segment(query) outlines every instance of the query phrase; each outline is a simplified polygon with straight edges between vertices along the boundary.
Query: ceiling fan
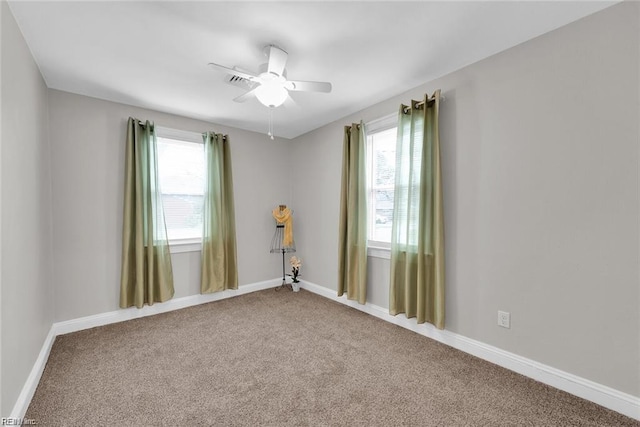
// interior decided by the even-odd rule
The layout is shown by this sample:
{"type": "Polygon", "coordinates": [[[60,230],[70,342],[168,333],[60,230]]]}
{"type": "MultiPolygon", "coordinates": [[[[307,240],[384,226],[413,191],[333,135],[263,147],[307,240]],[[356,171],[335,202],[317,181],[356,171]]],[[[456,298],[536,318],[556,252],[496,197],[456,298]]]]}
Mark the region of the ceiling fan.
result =
{"type": "Polygon", "coordinates": [[[325,82],[301,81],[287,80],[285,68],[288,56],[287,52],[280,48],[274,45],[267,45],[264,49],[264,53],[268,58],[268,62],[264,64],[260,65],[258,75],[235,67],[231,68],[214,63],[209,63],[209,65],[220,70],[231,73],[233,75],[246,80],[246,87],[250,90],[233,100],[237,102],[243,102],[255,96],[263,105],[271,108],[275,108],[283,104],[288,97],[290,91],[317,92],[329,93],[332,89],[331,83],[325,82]]]}

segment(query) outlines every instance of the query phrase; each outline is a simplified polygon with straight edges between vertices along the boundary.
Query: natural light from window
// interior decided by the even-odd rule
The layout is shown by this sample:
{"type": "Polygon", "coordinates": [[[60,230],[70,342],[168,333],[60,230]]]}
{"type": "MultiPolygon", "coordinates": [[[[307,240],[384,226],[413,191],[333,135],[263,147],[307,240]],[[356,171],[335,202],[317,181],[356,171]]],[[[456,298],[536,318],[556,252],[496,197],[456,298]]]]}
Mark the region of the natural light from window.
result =
{"type": "Polygon", "coordinates": [[[168,237],[170,241],[202,239],[202,218],[204,195],[204,187],[206,172],[203,144],[162,137],[158,137],[158,170],[168,237]]]}
{"type": "Polygon", "coordinates": [[[367,172],[369,199],[368,216],[369,220],[368,229],[368,239],[373,246],[388,246],[391,241],[391,231],[393,214],[395,167],[396,136],[397,132],[397,127],[388,128],[377,131],[373,130],[367,132],[367,172]]]}

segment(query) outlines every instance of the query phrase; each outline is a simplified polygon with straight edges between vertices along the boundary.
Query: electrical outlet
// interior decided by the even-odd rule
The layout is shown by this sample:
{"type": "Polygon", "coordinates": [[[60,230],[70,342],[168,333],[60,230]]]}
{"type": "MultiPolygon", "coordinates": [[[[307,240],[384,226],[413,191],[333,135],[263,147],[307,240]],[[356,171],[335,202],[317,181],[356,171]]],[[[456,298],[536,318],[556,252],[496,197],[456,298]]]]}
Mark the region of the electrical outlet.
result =
{"type": "Polygon", "coordinates": [[[506,328],[510,328],[510,312],[498,311],[498,326],[500,326],[506,328]]]}

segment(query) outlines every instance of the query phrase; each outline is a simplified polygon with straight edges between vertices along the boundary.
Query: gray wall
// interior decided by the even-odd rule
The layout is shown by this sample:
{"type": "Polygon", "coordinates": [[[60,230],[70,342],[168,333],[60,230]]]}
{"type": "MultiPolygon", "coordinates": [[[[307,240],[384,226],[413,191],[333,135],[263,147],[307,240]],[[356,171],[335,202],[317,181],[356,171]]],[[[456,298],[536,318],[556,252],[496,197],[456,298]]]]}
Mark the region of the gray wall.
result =
{"type": "MultiPolygon", "coordinates": [[[[441,87],[446,97],[441,114],[447,247],[447,329],[640,397],[639,245],[638,125],[640,89],[638,82],[640,49],[638,45],[640,4],[628,2],[618,5],[290,141],[271,141],[259,134],[47,89],[5,2],[2,3],[0,195],[1,329],[0,374],[2,378],[0,414],[9,415],[52,323],[118,309],[123,181],[123,138],[128,115],[155,121],[157,125],[200,132],[211,129],[231,135],[241,285],[280,276],[278,257],[267,253],[274,225],[269,210],[280,202],[295,208],[297,253],[304,259],[303,278],[334,290],[337,272],[337,226],[343,126],[353,121],[371,120],[396,111],[399,104],[441,87]],[[496,327],[497,309],[512,312],[512,330],[496,327]]],[[[199,294],[199,252],[173,255],[177,297],[199,294]]],[[[370,257],[369,300],[387,308],[389,261],[370,257]]]]}
{"type": "MultiPolygon", "coordinates": [[[[293,202],[297,209],[298,254],[305,260],[303,279],[336,290],[339,198],[343,125],[361,120],[365,122],[397,111],[399,105],[441,88],[446,99],[441,105],[441,132],[446,232],[447,303],[446,329],[640,397],[639,238],[638,178],[639,112],[639,3],[625,2],[419,87],[293,140],[293,202]],[[497,327],[497,310],[511,312],[511,330],[497,327]]],[[[389,260],[369,257],[368,301],[388,308],[389,260]]]]}
{"type": "MultiPolygon", "coordinates": [[[[290,154],[288,140],[270,140],[264,135],[54,90],[49,90],[49,96],[52,179],[53,183],[53,214],[55,250],[54,256],[55,320],[61,321],[111,311],[118,310],[121,255],[122,218],[124,186],[124,139],[128,116],[152,120],[158,126],[198,132],[210,130],[229,134],[232,145],[232,161],[236,215],[239,281],[240,286],[281,276],[281,265],[276,255],[268,253],[274,225],[270,212],[279,203],[289,204],[292,189],[281,166],[290,154]]],[[[200,252],[172,254],[176,297],[199,294],[200,252]]]]}
{"type": "Polygon", "coordinates": [[[0,5],[2,9],[1,50],[2,82],[1,101],[2,107],[0,172],[2,213],[1,218],[1,278],[2,290],[1,313],[1,415],[8,416],[32,368],[53,321],[52,250],[50,150],[47,131],[48,125],[47,88],[7,4],[4,0],[0,5]]]}

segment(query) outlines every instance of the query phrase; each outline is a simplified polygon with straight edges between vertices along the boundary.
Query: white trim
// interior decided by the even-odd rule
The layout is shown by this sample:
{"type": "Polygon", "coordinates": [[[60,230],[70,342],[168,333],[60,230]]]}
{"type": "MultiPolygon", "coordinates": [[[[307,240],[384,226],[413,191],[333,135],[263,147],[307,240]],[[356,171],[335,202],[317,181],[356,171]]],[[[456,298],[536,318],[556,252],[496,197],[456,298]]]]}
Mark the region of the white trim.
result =
{"type": "Polygon", "coordinates": [[[197,241],[169,241],[170,254],[180,253],[193,252],[197,252],[201,251],[202,247],[202,243],[200,239],[195,240],[197,241]]]}
{"type": "Polygon", "coordinates": [[[398,123],[398,112],[392,113],[365,123],[364,125],[365,129],[365,133],[375,133],[397,127],[398,123]]]}
{"type": "MultiPolygon", "coordinates": [[[[386,309],[370,303],[361,305],[344,297],[338,297],[335,291],[301,279],[301,287],[318,295],[331,299],[450,346],[538,381],[595,403],[640,421],[640,398],[611,388],[489,345],[446,330],[441,331],[429,324],[418,325],[415,319],[390,315],[386,309]]],[[[173,299],[165,303],[157,303],[152,306],[146,306],[141,309],[130,308],[54,323],[44,342],[41,350],[14,406],[10,418],[23,418],[34,394],[43,372],[55,337],[63,334],[161,313],[237,296],[281,285],[281,278],[271,280],[240,286],[238,290],[231,290],[205,295],[195,295],[173,299]]]]}
{"type": "Polygon", "coordinates": [[[11,412],[10,418],[17,419],[23,419],[34,395],[40,380],[49,356],[56,335],[52,326],[46,338],[40,352],[28,377],[23,387],[11,412]]]}
{"type": "Polygon", "coordinates": [[[207,294],[200,294],[172,299],[164,303],[156,303],[152,306],[146,305],[139,309],[134,307],[85,317],[76,319],[54,323],[52,327],[56,336],[91,328],[167,312],[215,301],[229,298],[253,292],[278,286],[282,283],[282,279],[278,278],[246,285],[239,286],[237,290],[228,290],[207,294]]]}
{"type": "Polygon", "coordinates": [[[466,337],[447,330],[439,330],[430,324],[417,324],[415,319],[408,319],[403,315],[393,316],[389,314],[388,310],[370,303],[362,305],[345,297],[338,297],[336,291],[301,279],[301,287],[306,290],[341,303],[445,344],[457,349],[566,392],[585,399],[640,421],[640,398],[575,375],[478,341],[466,337]]]}
{"type": "Polygon", "coordinates": [[[369,246],[367,249],[367,254],[369,257],[373,257],[385,259],[390,259],[390,248],[377,247],[373,246],[369,246]]]}
{"type": "Polygon", "coordinates": [[[204,144],[203,133],[181,130],[158,126],[155,126],[156,133],[157,137],[182,141],[204,144]]]}
{"type": "Polygon", "coordinates": [[[391,247],[391,242],[378,241],[370,239],[368,239],[367,242],[368,247],[371,247],[381,249],[385,249],[389,251],[390,251],[391,247]]]}
{"type": "Polygon", "coordinates": [[[16,419],[23,419],[40,380],[49,356],[54,341],[56,336],[91,328],[167,312],[219,300],[225,299],[274,287],[281,285],[282,277],[265,281],[239,286],[237,290],[229,290],[205,295],[199,294],[173,299],[163,303],[157,303],[152,306],[145,305],[141,310],[133,307],[65,321],[53,323],[39,354],[12,410],[10,417],[16,419]]]}

